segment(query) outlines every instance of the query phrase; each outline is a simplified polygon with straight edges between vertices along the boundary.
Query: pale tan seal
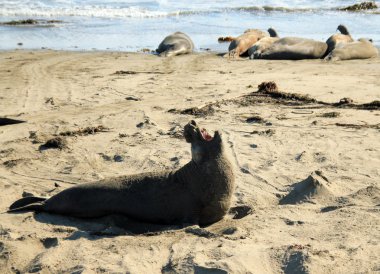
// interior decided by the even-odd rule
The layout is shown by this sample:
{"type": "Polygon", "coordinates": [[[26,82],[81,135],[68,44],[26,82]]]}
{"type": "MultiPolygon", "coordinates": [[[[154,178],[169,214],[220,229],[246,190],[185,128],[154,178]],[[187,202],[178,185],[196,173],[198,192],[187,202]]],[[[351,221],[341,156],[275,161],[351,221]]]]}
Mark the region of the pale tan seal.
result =
{"type": "Polygon", "coordinates": [[[262,52],[258,57],[258,59],[286,60],[316,59],[323,57],[327,49],[327,45],[325,42],[321,42],[310,39],[295,37],[284,37],[286,38],[281,38],[273,43],[273,44],[262,52]]]}
{"type": "Polygon", "coordinates": [[[194,48],[194,46],[193,42],[189,36],[184,33],[180,32],[176,32],[172,34],[164,38],[164,39],[159,45],[156,51],[160,56],[164,56],[166,57],[189,53],[193,52],[194,48]]]}
{"type": "Polygon", "coordinates": [[[349,43],[354,41],[349,32],[346,26],[342,25],[339,25],[336,30],[341,32],[331,35],[326,41],[327,46],[328,44],[328,48],[325,54],[325,56],[329,54],[332,50],[334,50],[336,46],[340,44],[344,44],[349,43]]]}
{"type": "Polygon", "coordinates": [[[248,49],[248,55],[250,59],[257,59],[261,54],[264,51],[272,45],[272,44],[280,39],[275,29],[269,27],[268,32],[270,36],[268,37],[264,37],[255,43],[252,47],[248,49]]]}
{"type": "Polygon", "coordinates": [[[225,57],[234,58],[238,58],[242,55],[246,53],[247,53],[248,49],[252,47],[255,43],[264,37],[268,37],[268,34],[260,30],[256,29],[248,29],[241,35],[237,37],[232,41],[231,42],[228,49],[229,51],[225,56],[225,57]]]}
{"type": "Polygon", "coordinates": [[[348,43],[338,44],[334,50],[325,57],[325,60],[337,61],[340,60],[363,59],[366,59],[376,57],[379,55],[378,49],[369,40],[361,37],[358,41],[348,43]]]}
{"type": "Polygon", "coordinates": [[[29,210],[86,218],[99,217],[114,214],[121,214],[139,220],[152,223],[175,224],[194,224],[207,225],[222,219],[229,209],[234,187],[234,173],[230,162],[226,156],[224,147],[220,133],[216,131],[213,137],[204,129],[198,127],[194,120],[184,127],[184,136],[187,142],[191,143],[192,160],[181,168],[171,172],[155,172],[124,176],[108,179],[93,183],[81,184],[65,190],[48,199],[37,197],[29,197],[21,199],[12,204],[8,212],[15,212],[29,210]]]}

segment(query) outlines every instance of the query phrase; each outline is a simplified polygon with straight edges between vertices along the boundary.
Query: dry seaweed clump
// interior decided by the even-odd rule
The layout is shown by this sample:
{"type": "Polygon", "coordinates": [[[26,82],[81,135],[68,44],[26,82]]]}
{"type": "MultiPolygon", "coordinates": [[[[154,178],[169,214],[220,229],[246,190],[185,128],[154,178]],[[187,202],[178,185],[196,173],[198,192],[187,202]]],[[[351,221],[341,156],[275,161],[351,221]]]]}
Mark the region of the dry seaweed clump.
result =
{"type": "Polygon", "coordinates": [[[380,108],[380,101],[376,100],[369,103],[366,103],[359,106],[358,108],[362,109],[371,110],[379,110],[380,108]]]}
{"type": "Polygon", "coordinates": [[[105,132],[109,131],[109,128],[107,128],[101,125],[94,127],[87,127],[85,128],[72,131],[67,131],[59,133],[60,136],[80,136],[93,135],[100,132],[105,132]]]}
{"type": "Polygon", "coordinates": [[[347,11],[359,11],[364,10],[377,9],[378,7],[375,2],[367,1],[369,2],[363,2],[349,6],[340,9],[338,10],[347,11]]]}
{"type": "Polygon", "coordinates": [[[344,105],[348,105],[353,104],[354,100],[353,102],[353,99],[346,97],[345,97],[341,99],[340,100],[338,103],[335,103],[336,106],[344,105]]]}
{"type": "Polygon", "coordinates": [[[269,81],[271,82],[262,82],[262,83],[258,85],[258,92],[268,93],[273,92],[278,92],[278,88],[276,83],[273,81],[269,81]]]}
{"type": "Polygon", "coordinates": [[[258,86],[258,93],[262,93],[268,95],[272,98],[279,99],[290,100],[301,101],[309,103],[313,103],[317,102],[316,100],[312,98],[307,95],[303,95],[294,93],[288,93],[279,91],[278,88],[277,84],[275,82],[271,81],[272,82],[264,82],[259,85],[258,86]]]}
{"type": "Polygon", "coordinates": [[[342,108],[349,108],[367,110],[380,110],[380,101],[378,100],[373,101],[368,103],[360,104],[355,104],[353,100],[350,98],[341,98],[339,102],[332,104],[332,106],[342,108]]]}

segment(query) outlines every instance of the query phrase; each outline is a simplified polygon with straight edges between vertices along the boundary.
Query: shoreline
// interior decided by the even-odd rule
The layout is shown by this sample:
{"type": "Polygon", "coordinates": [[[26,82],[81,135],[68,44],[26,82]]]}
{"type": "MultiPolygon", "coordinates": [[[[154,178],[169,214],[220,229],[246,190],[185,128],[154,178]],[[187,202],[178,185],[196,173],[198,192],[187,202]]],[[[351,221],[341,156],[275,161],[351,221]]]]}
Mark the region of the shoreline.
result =
{"type": "Polygon", "coordinates": [[[0,52],[0,117],[10,117],[27,121],[19,124],[0,126],[0,212],[4,212],[10,204],[23,195],[50,196],[74,184],[96,181],[114,176],[160,170],[174,170],[190,161],[190,148],[182,136],[182,128],[192,118],[211,132],[220,130],[236,174],[236,186],[231,207],[241,207],[240,219],[229,214],[223,220],[205,228],[148,226],[123,217],[86,220],[42,213],[0,214],[0,272],[39,272],[43,273],[72,272],[190,273],[200,271],[280,273],[297,269],[309,273],[345,273],[376,272],[380,267],[378,249],[380,238],[376,231],[379,224],[380,186],[378,180],[380,175],[379,110],[366,110],[348,107],[342,108],[301,100],[306,95],[319,101],[334,103],[345,97],[352,98],[357,105],[380,100],[380,58],[327,63],[321,60],[286,61],[258,60],[229,60],[209,52],[164,58],[145,53],[97,51],[16,50],[0,52]],[[274,81],[281,92],[301,94],[299,98],[281,99],[264,96],[248,97],[260,83],[274,81]],[[73,134],[65,137],[65,148],[40,149],[47,141],[68,131],[73,134]],[[208,104],[212,107],[196,115],[187,115],[185,110],[200,109],[208,104]],[[104,127],[108,130],[82,134],[88,128],[104,127]],[[310,190],[292,191],[297,187],[305,186],[310,190]]]}

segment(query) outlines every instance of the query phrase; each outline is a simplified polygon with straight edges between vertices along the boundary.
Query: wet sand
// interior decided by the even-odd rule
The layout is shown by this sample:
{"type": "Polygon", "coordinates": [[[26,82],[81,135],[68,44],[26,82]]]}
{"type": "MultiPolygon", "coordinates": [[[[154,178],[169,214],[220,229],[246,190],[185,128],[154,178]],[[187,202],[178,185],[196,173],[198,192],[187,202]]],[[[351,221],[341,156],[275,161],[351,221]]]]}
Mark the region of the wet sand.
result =
{"type": "Polygon", "coordinates": [[[11,203],[24,195],[50,196],[73,185],[118,175],[158,170],[172,170],[190,161],[190,147],[182,137],[182,127],[193,118],[210,131],[221,130],[236,172],[236,186],[231,213],[223,220],[206,228],[192,227],[167,227],[143,224],[118,216],[89,220],[84,220],[40,213],[0,214],[0,272],[81,273],[291,273],[373,273],[380,270],[379,242],[380,168],[380,116],[379,107],[380,93],[380,58],[329,63],[319,60],[294,61],[228,60],[211,53],[196,54],[165,59],[147,54],[111,52],[68,52],[48,51],[12,51],[0,53],[0,116],[27,122],[0,126],[0,211],[4,212],[11,203]],[[276,82],[281,96],[257,92],[259,83],[276,82]],[[46,147],[46,142],[59,136],[62,141],[56,147],[46,147]]]}

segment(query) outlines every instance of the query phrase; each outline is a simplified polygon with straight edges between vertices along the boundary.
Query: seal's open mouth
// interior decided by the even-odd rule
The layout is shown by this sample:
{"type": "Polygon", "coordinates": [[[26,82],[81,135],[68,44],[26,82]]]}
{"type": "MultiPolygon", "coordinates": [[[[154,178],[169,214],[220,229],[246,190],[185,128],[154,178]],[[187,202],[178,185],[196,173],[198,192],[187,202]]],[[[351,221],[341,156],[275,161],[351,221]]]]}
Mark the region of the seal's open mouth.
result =
{"type": "Polygon", "coordinates": [[[203,128],[200,130],[202,138],[206,141],[211,141],[213,138],[207,131],[205,128],[203,128]]]}
{"type": "Polygon", "coordinates": [[[213,140],[215,138],[209,134],[205,128],[199,128],[195,121],[192,120],[185,126],[184,131],[184,136],[187,141],[188,142],[192,142],[197,140],[206,141],[208,142],[213,140]]]}

